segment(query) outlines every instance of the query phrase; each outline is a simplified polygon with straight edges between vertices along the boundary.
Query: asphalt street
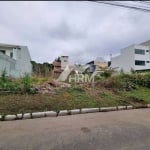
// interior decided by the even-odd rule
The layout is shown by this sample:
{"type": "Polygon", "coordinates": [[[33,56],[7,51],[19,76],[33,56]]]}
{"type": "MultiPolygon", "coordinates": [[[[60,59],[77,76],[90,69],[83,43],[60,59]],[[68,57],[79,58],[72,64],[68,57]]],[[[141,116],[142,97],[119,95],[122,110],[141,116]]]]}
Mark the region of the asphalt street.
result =
{"type": "Polygon", "coordinates": [[[0,122],[0,150],[150,150],[150,109],[136,109],[130,110],[108,112],[93,113],[87,114],[83,114],[68,116],[53,117],[33,119],[12,121],[0,122]]]}

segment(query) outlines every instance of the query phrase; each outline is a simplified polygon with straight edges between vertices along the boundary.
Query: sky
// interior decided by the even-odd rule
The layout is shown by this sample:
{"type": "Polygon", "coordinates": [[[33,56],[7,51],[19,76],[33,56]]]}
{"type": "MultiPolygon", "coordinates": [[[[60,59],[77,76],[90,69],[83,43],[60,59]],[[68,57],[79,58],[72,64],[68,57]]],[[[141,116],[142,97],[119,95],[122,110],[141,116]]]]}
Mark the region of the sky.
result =
{"type": "Polygon", "coordinates": [[[86,1],[43,1],[45,2],[40,1],[24,2],[26,1],[16,2],[10,2],[0,1],[0,43],[13,44],[20,45],[24,45],[28,46],[31,57],[31,59],[35,61],[40,63],[47,62],[51,63],[57,57],[62,55],[69,56],[70,63],[85,63],[90,61],[96,59],[96,57],[103,57],[109,60],[111,53],[113,57],[116,53],[119,53],[120,49],[128,46],[132,44],[137,44],[150,39],[150,13],[123,8],[112,6],[86,1]]]}

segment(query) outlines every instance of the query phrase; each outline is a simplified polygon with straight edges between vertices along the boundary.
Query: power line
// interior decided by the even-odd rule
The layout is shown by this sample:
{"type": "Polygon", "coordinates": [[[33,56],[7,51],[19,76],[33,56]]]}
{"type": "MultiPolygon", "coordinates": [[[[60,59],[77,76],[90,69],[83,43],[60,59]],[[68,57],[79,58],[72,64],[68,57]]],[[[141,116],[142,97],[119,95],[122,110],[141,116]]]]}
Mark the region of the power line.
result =
{"type": "MultiPolygon", "coordinates": [[[[122,4],[118,2],[114,2],[102,1],[95,1],[93,2],[106,4],[110,5],[122,7],[127,8],[138,10],[145,11],[146,12],[150,12],[150,9],[139,7],[131,5],[128,5],[122,4]]],[[[150,7],[149,6],[149,8],[150,8],[150,7]]]]}
{"type": "Polygon", "coordinates": [[[110,1],[112,2],[104,1],[92,1],[92,2],[105,4],[110,5],[121,7],[132,9],[138,10],[146,12],[150,12],[150,7],[143,7],[135,5],[134,6],[132,5],[126,5],[119,2],[114,1],[116,2],[114,2],[110,1]],[[148,10],[148,8],[149,8],[149,9],[148,10]]]}

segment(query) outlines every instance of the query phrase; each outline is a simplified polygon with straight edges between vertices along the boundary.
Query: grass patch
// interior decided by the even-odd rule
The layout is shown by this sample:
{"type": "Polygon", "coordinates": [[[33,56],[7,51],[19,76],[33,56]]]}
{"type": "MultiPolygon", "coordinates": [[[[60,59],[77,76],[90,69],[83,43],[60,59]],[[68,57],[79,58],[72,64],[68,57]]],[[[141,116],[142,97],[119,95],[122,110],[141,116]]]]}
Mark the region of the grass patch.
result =
{"type": "Polygon", "coordinates": [[[95,107],[101,107],[125,105],[129,105],[129,104],[137,106],[141,106],[145,104],[150,102],[150,89],[146,88],[140,88],[133,90],[129,91],[125,91],[119,92],[108,89],[102,88],[94,89],[72,88],[65,88],[55,92],[54,94],[38,94],[32,95],[26,94],[20,95],[22,94],[1,95],[0,96],[0,115],[5,114],[13,114],[31,112],[43,111],[52,110],[57,111],[67,109],[67,110],[72,109],[86,108],[95,107]]]}
{"type": "MultiPolygon", "coordinates": [[[[58,91],[54,94],[51,95],[47,94],[40,94],[30,95],[26,94],[22,95],[17,94],[11,95],[1,95],[0,98],[0,114],[12,114],[29,112],[44,111],[49,110],[53,110],[57,111],[65,109],[71,109],[96,107],[103,106],[109,106],[117,104],[119,104],[119,103],[115,98],[111,99],[108,98],[101,95],[97,96],[95,96],[80,88],[65,88],[63,89],[58,91]]],[[[112,96],[114,95],[110,95],[110,97],[112,96]]]]}
{"type": "Polygon", "coordinates": [[[107,106],[105,107],[110,106],[116,106],[123,105],[127,105],[126,100],[126,98],[114,93],[114,92],[106,90],[105,90],[101,93],[100,94],[101,102],[101,106],[107,106]]]}
{"type": "Polygon", "coordinates": [[[150,103],[150,89],[148,88],[140,87],[136,89],[131,91],[121,93],[125,96],[130,97],[131,97],[141,100],[142,100],[146,103],[150,103]]]}

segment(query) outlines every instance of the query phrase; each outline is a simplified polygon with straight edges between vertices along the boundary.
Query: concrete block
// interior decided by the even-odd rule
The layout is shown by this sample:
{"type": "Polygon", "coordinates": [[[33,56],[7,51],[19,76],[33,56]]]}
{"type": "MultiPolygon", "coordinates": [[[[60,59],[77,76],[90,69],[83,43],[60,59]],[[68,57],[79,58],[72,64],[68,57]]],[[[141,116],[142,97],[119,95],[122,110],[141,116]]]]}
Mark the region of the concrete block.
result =
{"type": "Polygon", "coordinates": [[[23,119],[30,119],[31,117],[31,113],[26,113],[23,115],[23,119]]]}
{"type": "Polygon", "coordinates": [[[104,112],[113,111],[117,110],[117,107],[101,107],[100,110],[100,112],[104,112]]]}
{"type": "Polygon", "coordinates": [[[46,111],[45,114],[46,116],[51,117],[56,117],[57,116],[57,112],[53,111],[46,111]]]}
{"type": "Polygon", "coordinates": [[[9,121],[14,120],[16,119],[16,115],[6,115],[4,119],[5,121],[9,121]]]}
{"type": "Polygon", "coordinates": [[[147,107],[150,108],[150,104],[147,104],[147,107]]]}
{"type": "Polygon", "coordinates": [[[118,106],[118,110],[126,110],[128,108],[125,106],[118,106]]]}
{"type": "Polygon", "coordinates": [[[70,113],[71,115],[80,114],[80,109],[72,109],[74,110],[70,110],[70,113]]]}
{"type": "Polygon", "coordinates": [[[131,105],[127,106],[127,107],[128,111],[129,109],[133,109],[133,107],[134,106],[131,105]]]}
{"type": "Polygon", "coordinates": [[[68,112],[68,110],[61,110],[58,115],[58,116],[62,116],[70,114],[68,112]]]}
{"type": "Polygon", "coordinates": [[[22,119],[23,118],[23,114],[17,114],[16,117],[17,115],[17,119],[22,119]]]}
{"type": "Polygon", "coordinates": [[[99,108],[82,108],[81,111],[81,113],[90,113],[99,112],[99,108]]]}
{"type": "Polygon", "coordinates": [[[45,112],[34,112],[36,113],[32,113],[32,118],[40,118],[45,117],[45,112]]]}

